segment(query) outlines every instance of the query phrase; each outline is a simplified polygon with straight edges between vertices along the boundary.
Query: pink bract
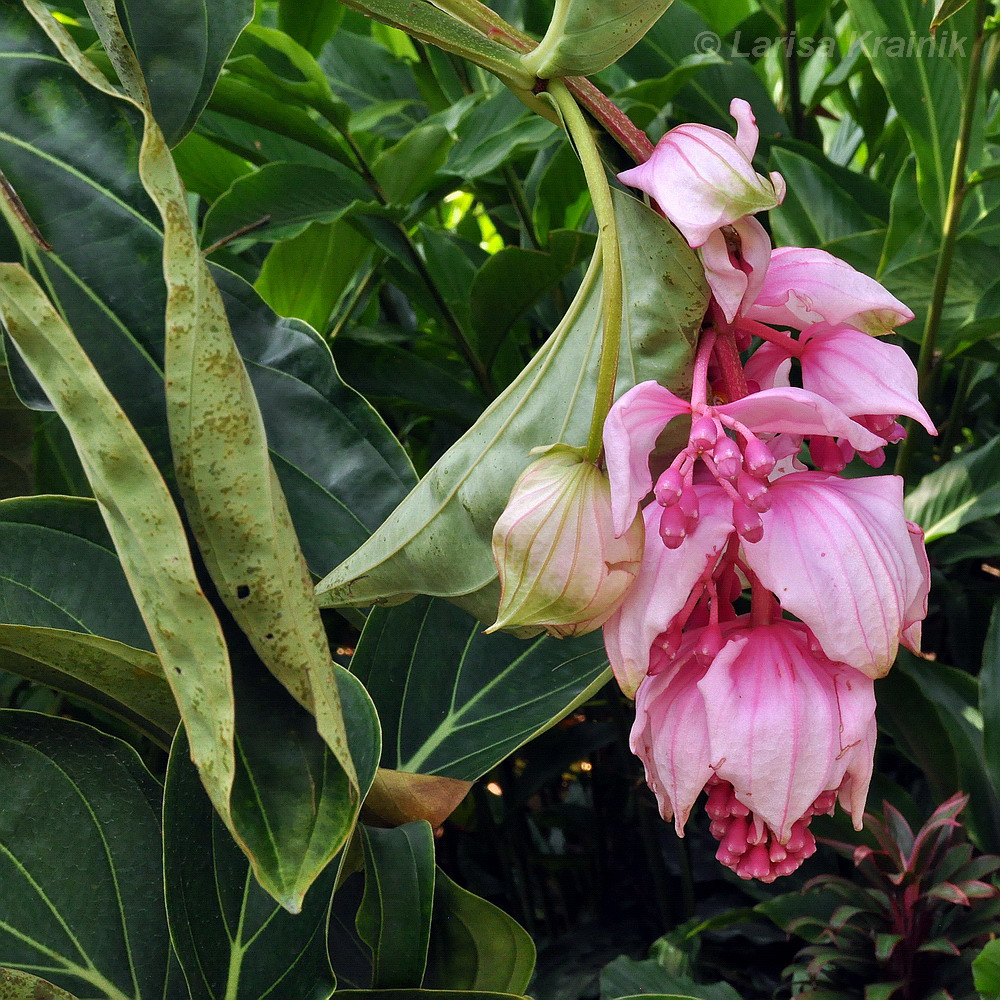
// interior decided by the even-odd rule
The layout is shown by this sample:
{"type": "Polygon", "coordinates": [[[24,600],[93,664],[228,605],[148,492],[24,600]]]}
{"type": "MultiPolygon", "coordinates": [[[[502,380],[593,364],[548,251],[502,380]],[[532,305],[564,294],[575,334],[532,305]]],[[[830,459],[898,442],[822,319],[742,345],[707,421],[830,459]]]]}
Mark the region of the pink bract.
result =
{"type": "Polygon", "coordinates": [[[823,322],[833,325],[847,323],[867,333],[878,335],[889,333],[895,327],[913,319],[913,312],[874,279],[857,271],[847,263],[820,249],[789,247],[773,249],[762,287],[754,303],[745,312],[746,318],[773,325],[801,329],[823,322]]]}
{"type": "Polygon", "coordinates": [[[768,179],[755,172],[751,161],[757,145],[758,133],[750,106],[745,100],[733,99],[729,110],[739,125],[736,139],[721,130],[701,124],[683,124],[665,133],[647,161],[618,175],[622,182],[650,194],[692,247],[701,247],[715,231],[744,217],[780,204],[785,192],[783,179],[773,172],[768,179]]]}

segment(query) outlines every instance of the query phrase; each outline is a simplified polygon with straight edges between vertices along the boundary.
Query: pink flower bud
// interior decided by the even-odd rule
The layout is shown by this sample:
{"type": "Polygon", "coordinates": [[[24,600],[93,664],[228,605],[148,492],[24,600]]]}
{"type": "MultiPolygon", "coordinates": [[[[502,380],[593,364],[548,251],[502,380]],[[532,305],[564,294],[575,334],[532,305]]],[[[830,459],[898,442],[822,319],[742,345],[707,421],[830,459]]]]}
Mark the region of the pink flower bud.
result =
{"type": "Polygon", "coordinates": [[[772,208],[781,203],[785,193],[784,181],[776,172],[766,178],[755,172],[751,161],[757,145],[758,133],[750,106],[745,100],[733,99],[729,110],[739,125],[735,139],[719,129],[699,124],[682,124],[663,135],[647,162],[618,175],[620,180],[651,195],[693,248],[702,246],[716,230],[749,215],[772,208]]]}
{"type": "Polygon", "coordinates": [[[678,502],[684,489],[684,479],[676,469],[671,467],[663,472],[656,484],[654,491],[655,498],[661,506],[669,506],[678,502]]]}
{"type": "Polygon", "coordinates": [[[775,460],[774,456],[766,444],[755,437],[747,443],[744,449],[744,463],[748,472],[759,478],[767,478],[773,470],[775,465],[775,460]]]}
{"type": "Polygon", "coordinates": [[[693,531],[700,518],[700,505],[697,493],[691,487],[685,487],[682,491],[678,504],[686,519],[687,527],[687,531],[693,531]]]}
{"type": "Polygon", "coordinates": [[[766,483],[759,479],[744,472],[740,472],[736,484],[736,488],[750,509],[759,513],[763,513],[770,509],[770,500],[766,483]]]}
{"type": "Polygon", "coordinates": [[[687,519],[678,505],[673,505],[663,509],[659,522],[659,533],[664,545],[669,549],[676,549],[682,544],[687,534],[687,519]]]}
{"type": "Polygon", "coordinates": [[[610,488],[607,476],[575,449],[557,444],[527,467],[515,484],[509,501],[493,531],[493,552],[503,589],[496,623],[485,631],[514,627],[542,626],[555,636],[581,635],[600,627],[616,611],[637,574],[643,550],[644,530],[642,519],[637,516],[621,537],[616,539],[612,521],[610,488]]]}
{"type": "Polygon", "coordinates": [[[746,541],[750,543],[758,542],[762,539],[764,531],[763,524],[759,515],[743,502],[739,501],[733,501],[733,520],[737,533],[746,541]]]}
{"type": "Polygon", "coordinates": [[[742,469],[742,454],[737,444],[730,437],[722,436],[716,444],[713,453],[713,458],[721,475],[727,479],[735,479],[742,469]]]}
{"type": "Polygon", "coordinates": [[[847,464],[835,440],[831,437],[818,435],[811,438],[809,448],[811,459],[819,470],[831,473],[837,473],[843,470],[847,464]]]}
{"type": "Polygon", "coordinates": [[[689,446],[700,453],[711,450],[717,441],[719,428],[716,421],[708,417],[701,417],[694,422],[689,437],[689,446]]]}

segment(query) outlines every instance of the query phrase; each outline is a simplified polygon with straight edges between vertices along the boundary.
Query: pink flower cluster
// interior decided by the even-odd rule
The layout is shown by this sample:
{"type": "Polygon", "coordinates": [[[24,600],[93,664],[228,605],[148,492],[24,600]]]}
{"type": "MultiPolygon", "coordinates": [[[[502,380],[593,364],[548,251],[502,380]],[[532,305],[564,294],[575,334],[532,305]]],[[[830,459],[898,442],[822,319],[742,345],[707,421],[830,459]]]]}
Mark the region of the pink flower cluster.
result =
{"type": "Polygon", "coordinates": [[[665,819],[673,819],[680,834],[702,790],[721,862],[743,877],[771,881],[796,869],[815,849],[810,820],[840,802],[860,829],[876,737],[873,680],[888,672],[900,643],[918,650],[930,581],[921,531],[903,517],[903,483],[897,476],[842,478],[839,474],[856,455],[875,469],[885,461],[884,448],[905,436],[897,418],[906,415],[935,431],[918,399],[916,372],[904,350],[875,339],[914,315],[878,283],[822,250],[772,246],[755,213],[780,204],[785,188],[780,176],[762,177],[751,166],[758,136],[749,104],[736,99],[730,109],[740,128],[736,138],[704,125],[681,125],[664,136],[649,161],[619,176],[649,194],[701,256],[713,295],[699,343],[690,398],[684,400],[652,381],[635,386],[616,402],[605,424],[604,440],[615,530],[623,535],[640,511],[647,532],[637,578],[604,628],[607,651],[622,688],[637,699],[632,741],[665,819]],[[655,468],[655,444],[668,423],[690,419],[689,441],[666,468],[655,468]],[[761,342],[745,363],[742,358],[756,340],[761,342]]]}

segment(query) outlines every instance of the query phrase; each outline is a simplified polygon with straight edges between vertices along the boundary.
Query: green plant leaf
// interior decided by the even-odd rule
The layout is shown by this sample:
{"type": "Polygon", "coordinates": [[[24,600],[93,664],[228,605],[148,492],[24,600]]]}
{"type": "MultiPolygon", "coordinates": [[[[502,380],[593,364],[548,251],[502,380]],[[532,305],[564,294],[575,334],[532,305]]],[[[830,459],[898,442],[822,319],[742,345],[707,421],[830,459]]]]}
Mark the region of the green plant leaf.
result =
{"type": "Polygon", "coordinates": [[[173,158],[187,189],[196,192],[209,203],[213,203],[230,188],[235,181],[253,171],[252,164],[245,159],[226,149],[199,133],[193,131],[172,149],[173,158]]]}
{"type": "MultiPolygon", "coordinates": [[[[287,994],[301,1000],[326,1000],[336,984],[327,957],[326,928],[329,903],[340,864],[333,861],[308,892],[301,912],[291,916],[253,882],[250,866],[215,814],[190,763],[185,735],[180,731],[172,749],[164,794],[164,869],[167,916],[174,946],[186,977],[192,1000],[253,1000],[287,994]]],[[[374,710],[361,685],[343,671],[338,672],[362,789],[371,783],[377,761],[370,749],[377,727],[374,710]]],[[[272,781],[279,776],[273,771],[263,777],[272,781]]]]}
{"type": "Polygon", "coordinates": [[[207,247],[232,234],[267,219],[265,223],[226,245],[235,253],[257,241],[275,242],[297,236],[313,222],[334,222],[355,202],[373,201],[374,197],[370,189],[355,172],[333,161],[326,167],[281,162],[267,164],[256,171],[237,178],[229,189],[214,203],[205,216],[201,243],[207,247]]]}
{"type": "Polygon", "coordinates": [[[965,7],[971,0],[935,0],[934,5],[934,11],[931,23],[931,33],[935,32],[938,27],[965,7]]]}
{"type": "Polygon", "coordinates": [[[55,985],[84,997],[105,1000],[156,1000],[163,997],[170,948],[163,906],[159,841],[160,788],[130,746],[81,724],[34,713],[8,710],[0,713],[0,784],[5,806],[0,818],[0,965],[44,976],[55,985]]]}
{"type": "Polygon", "coordinates": [[[996,515],[1000,510],[1000,438],[995,438],[986,444],[953,458],[936,470],[926,475],[907,497],[905,503],[907,517],[919,524],[924,529],[927,542],[953,533],[964,525],[996,515]]]}
{"type": "Polygon", "coordinates": [[[574,75],[591,75],[615,62],[638,42],[670,5],[671,0],[557,0],[548,30],[539,45],[523,59],[525,66],[538,77],[545,79],[574,75]]]}
{"type": "Polygon", "coordinates": [[[689,976],[670,972],[653,959],[638,961],[623,955],[602,968],[600,979],[602,1000],[614,1000],[639,994],[649,996],[677,996],[707,1000],[740,1000],[739,994],[727,983],[698,984],[689,976]]]}
{"type": "MultiPolygon", "coordinates": [[[[577,296],[560,326],[514,383],[486,410],[479,422],[445,454],[389,518],[375,536],[322,581],[317,590],[323,605],[397,603],[419,593],[449,597],[482,621],[494,620],[499,594],[490,536],[517,476],[527,464],[531,447],[558,442],[582,445],[589,427],[601,330],[599,266],[592,264],[577,296]]],[[[703,272],[695,256],[666,222],[634,198],[618,193],[615,201],[622,238],[624,285],[627,290],[617,392],[651,377],[682,391],[690,373],[692,347],[707,300],[703,272]]]]}
{"type": "Polygon", "coordinates": [[[512,917],[491,903],[460,887],[438,867],[434,890],[434,919],[431,930],[430,949],[424,986],[429,989],[452,989],[483,990],[520,994],[526,992],[534,968],[536,953],[532,938],[512,917]]]}
{"type": "Polygon", "coordinates": [[[508,331],[527,309],[544,293],[558,284],[580,263],[593,253],[595,239],[591,234],[573,231],[555,230],[549,236],[548,246],[542,251],[510,246],[502,249],[488,259],[476,274],[471,290],[471,320],[483,358],[491,362],[508,331]]]}
{"type": "Polygon", "coordinates": [[[140,439],[75,338],[36,282],[18,264],[0,264],[0,314],[8,333],[69,430],[151,638],[158,653],[191,740],[193,756],[215,806],[226,813],[235,765],[233,746],[234,709],[228,653],[219,622],[199,585],[181,519],[165,484],[140,439]]]}
{"type": "Polygon", "coordinates": [[[994,940],[986,944],[982,951],[977,955],[972,964],[975,988],[979,993],[983,1000],[994,1000],[1000,996],[1000,941],[994,940]]]}
{"type": "Polygon", "coordinates": [[[856,199],[839,185],[832,176],[804,157],[792,151],[774,147],[771,154],[771,167],[781,173],[787,183],[788,193],[783,203],[769,214],[776,244],[782,245],[822,247],[831,241],[874,228],[879,224],[863,212],[856,199]]]}
{"type": "Polygon", "coordinates": [[[533,77],[523,67],[518,56],[514,51],[428,3],[415,3],[410,0],[347,0],[345,6],[399,29],[414,37],[461,56],[488,70],[521,90],[530,91],[533,84],[533,77]]]}
{"type": "Polygon", "coordinates": [[[961,103],[961,83],[955,61],[944,52],[926,53],[928,46],[935,44],[929,34],[934,12],[932,5],[918,0],[852,0],[849,10],[862,45],[874,71],[903,123],[917,162],[917,178],[921,202],[936,226],[940,226],[944,216],[954,148],[958,133],[961,103]],[[919,49],[915,41],[928,43],[919,49]]]}
{"type": "Polygon", "coordinates": [[[365,858],[365,890],[356,919],[358,935],[372,953],[372,984],[375,989],[397,989],[421,984],[426,966],[434,895],[435,876],[433,831],[427,822],[416,821],[391,829],[380,829],[362,825],[359,829],[365,858]]]}
{"type": "Polygon", "coordinates": [[[72,995],[33,975],[6,969],[0,969],[0,1000],[77,1000],[72,995]]]}
{"type": "MultiPolygon", "coordinates": [[[[32,244],[24,246],[25,261],[49,291],[93,362],[163,471],[171,476],[173,464],[164,416],[163,361],[165,289],[161,268],[163,239],[158,215],[138,179],[137,163],[141,118],[131,105],[88,86],[67,64],[20,4],[0,4],[0,44],[5,70],[0,76],[0,134],[0,165],[55,251],[39,256],[32,244]],[[15,94],[32,93],[31,114],[15,94]],[[129,294],[124,294],[123,275],[127,273],[129,294]]],[[[220,268],[213,268],[260,403],[274,462],[313,574],[321,577],[360,545],[402,498],[416,480],[406,454],[371,407],[339,379],[326,346],[300,321],[278,319],[243,280],[220,268]]],[[[19,359],[10,359],[20,397],[36,409],[50,407],[19,359]]]]}
{"type": "Polygon", "coordinates": [[[432,187],[457,139],[443,126],[436,123],[429,123],[416,128],[394,145],[382,153],[371,167],[389,204],[407,205],[432,187]]]}
{"type": "MultiPolygon", "coordinates": [[[[335,672],[304,556],[301,552],[282,489],[270,460],[260,407],[232,335],[222,299],[201,255],[186,205],[185,193],[160,130],[152,116],[140,68],[124,40],[112,0],[89,0],[88,9],[131,100],[144,111],[145,129],[139,165],[141,179],[162,216],[166,240],[163,263],[167,285],[165,366],[167,414],[178,482],[193,532],[219,595],[263,662],[299,703],[316,717],[317,728],[343,772],[330,778],[357,811],[361,796],[348,745],[335,672]]],[[[293,881],[282,884],[261,879],[281,903],[295,913],[306,890],[348,838],[355,818],[348,812],[340,829],[327,828],[327,856],[311,854],[293,881]]],[[[83,57],[68,38],[52,32],[61,52],[88,81],[98,85],[83,57]]]]}
{"type": "Polygon", "coordinates": [[[473,781],[536,734],[550,727],[607,680],[607,662],[599,634],[571,639],[537,638],[528,643],[508,634],[483,635],[481,625],[458,608],[440,599],[420,598],[396,608],[372,610],[351,663],[351,671],[362,680],[375,702],[384,731],[382,767],[473,781]]]}
{"type": "Polygon", "coordinates": [[[298,317],[323,334],[349,291],[367,274],[373,248],[371,242],[347,222],[342,220],[331,224],[313,223],[297,237],[279,243],[268,253],[254,287],[270,306],[280,315],[298,317]]]}
{"type": "Polygon", "coordinates": [[[381,990],[338,990],[336,995],[344,1000],[529,1000],[529,998],[521,997],[506,993],[477,991],[414,989],[385,989],[381,990]]]}
{"type": "Polygon", "coordinates": [[[971,839],[983,850],[995,850],[1000,844],[1000,790],[992,784],[984,750],[983,718],[979,710],[979,691],[976,679],[963,671],[918,657],[901,649],[895,668],[907,675],[920,686],[948,734],[957,761],[958,781],[956,787],[967,793],[970,799],[965,818],[971,839]]]}
{"type": "MultiPolygon", "coordinates": [[[[752,104],[761,135],[763,153],[770,138],[788,135],[787,125],[777,110],[767,88],[756,74],[750,61],[744,54],[726,49],[724,63],[705,66],[682,87],[673,101],[672,116],[674,120],[703,122],[732,133],[735,125],[729,113],[730,102],[735,97],[741,97],[752,104]]],[[[711,29],[709,23],[693,8],[681,0],[676,0],[668,11],[616,65],[636,82],[660,79],[670,72],[685,65],[692,53],[699,51],[697,40],[711,29]]]]}
{"type": "Polygon", "coordinates": [[[344,7],[336,0],[280,0],[278,10],[278,27],[314,55],[318,55],[324,44],[334,33],[343,19],[344,7]]]}
{"type": "Polygon", "coordinates": [[[170,145],[175,145],[190,131],[208,100],[224,62],[241,31],[251,20],[255,8],[252,0],[119,0],[119,11],[130,42],[137,55],[148,86],[153,113],[170,145]]]}
{"type": "Polygon", "coordinates": [[[5,553],[3,577],[0,581],[0,651],[0,668],[84,699],[130,721],[161,742],[172,733],[178,720],[177,708],[115,552],[95,501],[73,498],[44,496],[0,502],[0,545],[5,553]],[[86,568],[86,572],[66,572],[67,566],[86,568]]]}

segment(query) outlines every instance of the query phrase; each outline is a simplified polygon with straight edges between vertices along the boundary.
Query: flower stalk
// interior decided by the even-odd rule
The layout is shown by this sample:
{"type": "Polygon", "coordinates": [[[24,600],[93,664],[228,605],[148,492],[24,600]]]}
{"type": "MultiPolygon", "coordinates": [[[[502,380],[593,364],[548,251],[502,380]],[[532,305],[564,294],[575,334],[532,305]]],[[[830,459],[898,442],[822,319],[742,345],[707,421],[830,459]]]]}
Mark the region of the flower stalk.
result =
{"type": "Polygon", "coordinates": [[[596,464],[601,453],[604,422],[613,404],[620,346],[623,308],[623,295],[620,248],[610,187],[594,134],[576,101],[562,80],[552,80],[548,91],[560,113],[582,163],[598,223],[602,263],[602,339],[593,414],[585,452],[588,460],[596,464]]]}

